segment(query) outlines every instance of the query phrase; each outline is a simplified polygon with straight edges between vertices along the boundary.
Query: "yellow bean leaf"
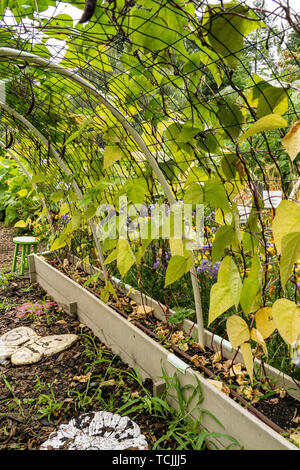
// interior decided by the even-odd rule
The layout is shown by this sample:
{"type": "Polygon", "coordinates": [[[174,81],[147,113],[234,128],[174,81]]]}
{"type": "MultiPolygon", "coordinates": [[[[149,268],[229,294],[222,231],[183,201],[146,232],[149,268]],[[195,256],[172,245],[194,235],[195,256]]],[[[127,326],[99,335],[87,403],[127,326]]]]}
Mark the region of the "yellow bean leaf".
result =
{"type": "Polygon", "coordinates": [[[259,331],[264,339],[269,337],[272,334],[276,327],[272,315],[272,308],[270,307],[263,307],[257,312],[255,316],[256,326],[259,331]]]}
{"type": "Polygon", "coordinates": [[[300,150],[300,120],[296,121],[298,122],[295,122],[287,134],[282,140],[282,144],[284,148],[289,155],[292,161],[295,159],[300,150]]]}
{"type": "Polygon", "coordinates": [[[268,351],[263,337],[259,330],[255,329],[257,328],[252,328],[251,331],[251,339],[261,345],[266,356],[268,356],[268,351]]]}
{"type": "Polygon", "coordinates": [[[244,133],[240,139],[240,141],[242,141],[258,133],[268,130],[287,127],[288,124],[287,124],[286,120],[279,115],[274,113],[272,113],[261,118],[251,125],[248,130],[244,133]]]}
{"type": "Polygon", "coordinates": [[[241,345],[241,350],[245,364],[247,371],[251,380],[252,383],[253,379],[253,359],[251,347],[249,343],[245,343],[241,345]]]}
{"type": "Polygon", "coordinates": [[[293,302],[286,299],[278,299],[273,305],[272,309],[272,313],[275,324],[279,332],[282,337],[288,344],[292,344],[299,339],[300,335],[300,307],[293,302]]]}
{"type": "Polygon", "coordinates": [[[236,315],[233,315],[227,319],[226,328],[230,343],[234,349],[250,339],[250,332],[247,323],[240,317],[236,315]]]}

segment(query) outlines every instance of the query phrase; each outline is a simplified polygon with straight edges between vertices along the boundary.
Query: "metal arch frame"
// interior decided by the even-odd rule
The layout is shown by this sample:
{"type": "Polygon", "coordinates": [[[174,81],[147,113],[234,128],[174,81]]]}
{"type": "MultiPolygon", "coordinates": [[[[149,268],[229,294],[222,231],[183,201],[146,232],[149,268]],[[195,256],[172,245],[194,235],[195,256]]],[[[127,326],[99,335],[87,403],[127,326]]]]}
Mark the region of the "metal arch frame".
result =
{"type": "Polygon", "coordinates": [[[0,47],[0,57],[23,59],[23,60],[48,68],[52,71],[68,78],[75,82],[88,91],[104,105],[116,118],[131,135],[148,161],[162,186],[169,202],[173,204],[176,202],[175,198],[167,182],[154,157],[148,148],[144,140],[140,135],[128,121],[126,117],[95,87],[85,79],[73,71],[65,68],[58,64],[55,64],[48,60],[31,53],[15,49],[0,47]]]}
{"type": "MultiPolygon", "coordinates": [[[[125,129],[129,132],[150,165],[157,178],[161,185],[170,205],[176,204],[176,200],[169,185],[157,163],[157,161],[149,150],[145,142],[141,136],[128,121],[126,117],[98,90],[90,83],[75,72],[65,68],[58,64],[55,64],[50,61],[39,56],[31,53],[16,49],[2,47],[0,50],[0,57],[9,58],[21,59],[41,66],[70,79],[92,94],[96,98],[112,113],[125,129]]],[[[190,272],[195,303],[199,343],[205,346],[202,306],[200,291],[194,260],[193,253],[191,253],[193,263],[190,272]]],[[[102,258],[101,265],[105,268],[104,264],[104,260],[101,248],[99,254],[102,258]]],[[[92,231],[96,243],[95,225],[92,231]]],[[[102,270],[105,274],[106,269],[102,270]]],[[[97,244],[99,245],[98,239],[97,244]]]]}
{"type": "MultiPolygon", "coordinates": [[[[44,135],[37,129],[23,116],[16,111],[5,104],[0,102],[0,108],[4,109],[7,113],[14,117],[21,122],[49,149],[53,156],[64,173],[69,176],[73,176],[71,172],[52,145],[48,141],[44,135]]],[[[107,279],[107,272],[106,267],[104,263],[104,258],[101,246],[97,237],[96,233],[96,229],[93,218],[89,220],[89,223],[92,233],[97,250],[100,264],[106,279],[107,279]]],[[[83,195],[76,181],[72,178],[72,185],[75,192],[79,200],[84,196],[83,195]]]]}

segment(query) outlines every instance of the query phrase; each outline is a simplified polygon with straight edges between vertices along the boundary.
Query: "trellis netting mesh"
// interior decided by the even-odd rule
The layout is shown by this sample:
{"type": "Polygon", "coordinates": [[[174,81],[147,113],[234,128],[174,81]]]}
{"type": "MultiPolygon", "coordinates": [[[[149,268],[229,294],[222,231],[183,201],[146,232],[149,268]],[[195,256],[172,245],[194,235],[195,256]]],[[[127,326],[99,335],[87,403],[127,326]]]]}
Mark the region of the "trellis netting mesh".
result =
{"type": "MultiPolygon", "coordinates": [[[[280,250],[272,238],[271,224],[280,200],[286,200],[288,210],[298,210],[300,178],[298,151],[299,147],[300,32],[299,15],[287,2],[277,0],[235,1],[97,0],[56,2],[49,0],[6,0],[1,2],[0,40],[1,116],[1,148],[12,158],[19,158],[26,167],[46,207],[56,206],[58,215],[65,221],[51,238],[52,250],[68,247],[81,257],[98,263],[110,273],[118,268],[118,275],[133,282],[149,294],[161,295],[160,300],[169,305],[194,305],[201,324],[201,300],[197,282],[201,279],[205,316],[208,309],[207,293],[215,281],[224,253],[235,263],[231,273],[237,269],[247,292],[241,302],[245,315],[270,304],[273,293],[297,302],[297,265],[294,258],[288,276],[279,268],[280,250]],[[197,204],[204,208],[204,239],[190,250],[186,249],[184,237],[174,237],[175,219],[170,216],[171,236],[163,238],[161,222],[152,214],[160,203],[171,205],[177,201],[192,206],[191,225],[195,224],[197,204]],[[140,226],[156,228],[156,235],[141,236],[140,226]],[[159,286],[166,286],[158,293],[148,279],[155,272],[159,286]],[[120,206],[120,197],[126,198],[127,210],[120,206]],[[279,276],[289,278],[280,283],[279,276]]],[[[213,320],[222,313],[210,305],[213,320]]],[[[231,298],[222,311],[235,305],[231,298]]]]}

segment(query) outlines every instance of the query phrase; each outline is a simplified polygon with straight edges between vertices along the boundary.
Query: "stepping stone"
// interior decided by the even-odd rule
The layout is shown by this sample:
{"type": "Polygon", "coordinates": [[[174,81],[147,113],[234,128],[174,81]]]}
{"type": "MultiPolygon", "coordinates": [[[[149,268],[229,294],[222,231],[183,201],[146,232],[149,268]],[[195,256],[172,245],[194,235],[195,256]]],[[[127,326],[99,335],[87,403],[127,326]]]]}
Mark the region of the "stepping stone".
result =
{"type": "Polygon", "coordinates": [[[72,345],[78,338],[78,336],[74,334],[65,334],[61,335],[55,335],[43,337],[38,336],[32,339],[23,346],[15,351],[11,356],[11,360],[12,364],[17,365],[27,365],[35,363],[42,359],[44,357],[48,357],[60,352],[66,349],[72,345]]]}
{"type": "Polygon", "coordinates": [[[32,338],[37,336],[37,333],[32,329],[28,327],[19,327],[9,331],[1,336],[0,337],[0,341],[8,344],[12,346],[19,346],[25,343],[32,338]]]}
{"type": "Polygon", "coordinates": [[[40,450],[150,450],[144,434],[142,436],[139,426],[127,417],[122,417],[119,415],[103,411],[98,412],[92,412],[84,414],[72,420],[67,424],[61,425],[56,432],[52,433],[47,440],[40,446],[40,450]]]}
{"type": "Polygon", "coordinates": [[[12,330],[0,336],[0,360],[3,360],[7,358],[10,358],[12,354],[18,350],[21,346],[25,344],[31,339],[37,336],[36,332],[32,329],[28,327],[20,327],[12,330]]]}

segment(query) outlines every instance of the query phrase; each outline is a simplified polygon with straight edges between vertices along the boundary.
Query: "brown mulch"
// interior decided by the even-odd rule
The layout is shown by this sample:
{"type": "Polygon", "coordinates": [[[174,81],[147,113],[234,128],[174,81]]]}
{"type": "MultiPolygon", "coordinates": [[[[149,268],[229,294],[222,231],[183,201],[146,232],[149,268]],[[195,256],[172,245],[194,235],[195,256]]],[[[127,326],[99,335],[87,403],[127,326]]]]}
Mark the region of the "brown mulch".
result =
{"type": "Polygon", "coordinates": [[[15,229],[12,227],[8,227],[2,222],[0,222],[0,242],[1,240],[0,247],[0,269],[6,271],[10,269],[13,257],[14,249],[14,244],[12,240],[15,235],[15,229]]]}
{"type": "MultiPolygon", "coordinates": [[[[139,384],[129,374],[134,374],[133,370],[124,363],[101,343],[85,325],[81,324],[76,315],[67,313],[56,305],[51,306],[45,314],[37,316],[31,315],[24,318],[16,318],[15,308],[26,302],[39,302],[47,299],[45,292],[36,284],[30,288],[29,278],[18,276],[0,288],[0,301],[6,298],[6,304],[0,311],[0,336],[15,327],[26,326],[33,328],[38,335],[74,333],[79,335],[79,340],[67,350],[54,356],[43,359],[39,362],[30,366],[13,366],[9,360],[0,361],[0,450],[15,449],[39,449],[40,445],[62,424],[84,412],[104,410],[114,412],[130,400],[144,393],[139,384]]],[[[157,439],[167,432],[167,423],[164,419],[152,417],[144,413],[138,413],[133,419],[141,428],[151,448],[157,439]]],[[[143,383],[147,389],[152,390],[152,382],[148,379],[143,383]]],[[[175,448],[176,443],[171,440],[165,443],[168,447],[175,448]]]]}

